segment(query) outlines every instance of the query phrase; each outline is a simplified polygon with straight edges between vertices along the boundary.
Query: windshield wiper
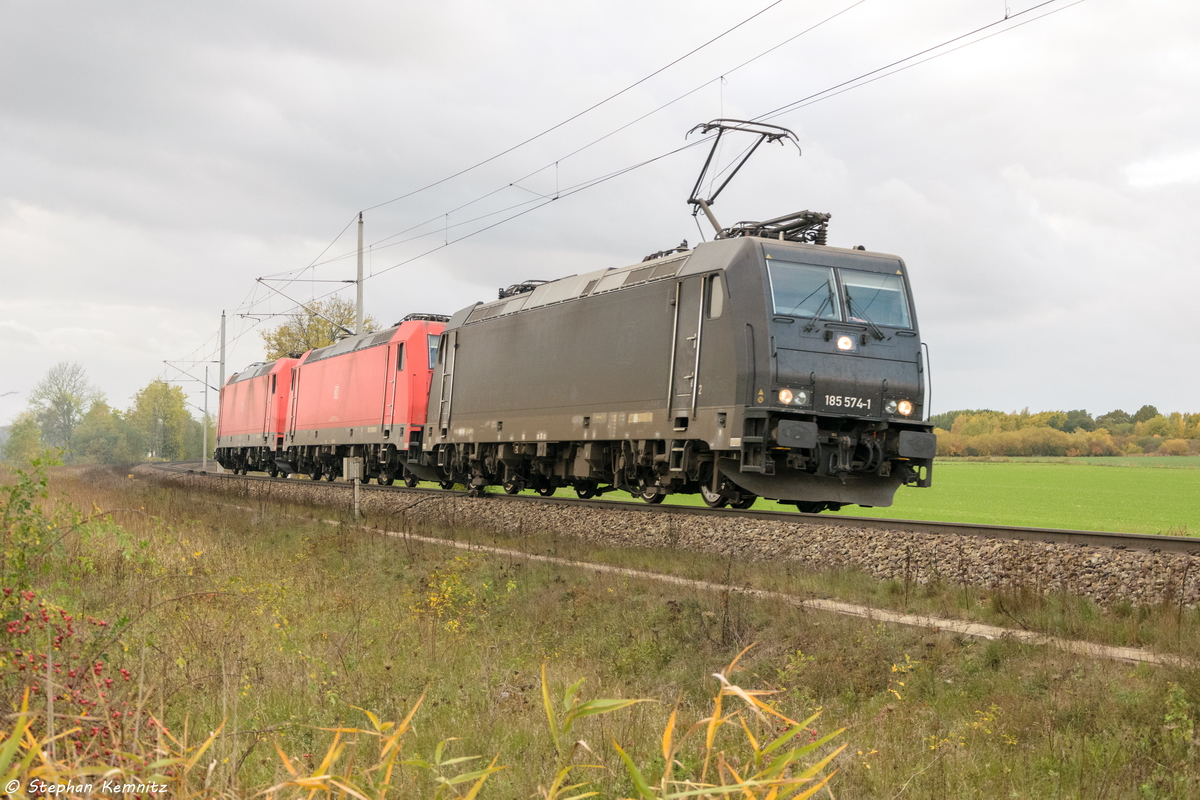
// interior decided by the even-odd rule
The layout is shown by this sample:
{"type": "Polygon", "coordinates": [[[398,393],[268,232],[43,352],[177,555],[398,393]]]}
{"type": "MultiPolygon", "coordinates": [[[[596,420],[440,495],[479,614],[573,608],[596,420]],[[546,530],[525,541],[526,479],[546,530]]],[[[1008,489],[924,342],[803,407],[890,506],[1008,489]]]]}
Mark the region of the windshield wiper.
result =
{"type": "Polygon", "coordinates": [[[830,302],[831,295],[827,294],[818,307],[813,317],[807,325],[802,329],[806,332],[810,332],[814,330],[826,305],[830,302]]]}
{"type": "Polygon", "coordinates": [[[886,337],[878,326],[862,311],[857,312],[860,316],[856,317],[853,307],[853,299],[848,290],[846,293],[848,318],[852,320],[860,320],[866,323],[874,337],[879,340],[884,340],[886,337]]]}

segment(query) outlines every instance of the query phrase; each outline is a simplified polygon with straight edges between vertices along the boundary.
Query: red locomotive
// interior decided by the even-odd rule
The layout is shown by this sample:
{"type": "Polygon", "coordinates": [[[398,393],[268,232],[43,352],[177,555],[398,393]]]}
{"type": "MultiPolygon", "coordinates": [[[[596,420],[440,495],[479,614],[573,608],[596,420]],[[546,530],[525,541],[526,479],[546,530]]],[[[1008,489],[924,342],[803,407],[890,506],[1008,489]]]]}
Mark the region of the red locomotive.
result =
{"type": "Polygon", "coordinates": [[[280,471],[275,462],[275,456],[283,446],[286,416],[289,405],[291,370],[301,359],[283,358],[274,362],[254,364],[231,377],[220,393],[216,458],[222,466],[234,472],[265,471],[275,478],[280,471]]]}
{"type": "Polygon", "coordinates": [[[387,330],[343,338],[332,345],[305,353],[300,359],[288,358],[260,365],[231,377],[221,392],[221,417],[215,458],[222,466],[235,472],[264,471],[271,475],[301,473],[331,481],[343,473],[343,458],[362,458],[364,476],[387,486],[400,476],[414,486],[418,479],[407,467],[410,452],[414,461],[419,457],[433,365],[447,317],[414,313],[387,330]],[[265,419],[275,421],[274,436],[265,438],[261,421],[255,429],[252,422],[265,419]]]}

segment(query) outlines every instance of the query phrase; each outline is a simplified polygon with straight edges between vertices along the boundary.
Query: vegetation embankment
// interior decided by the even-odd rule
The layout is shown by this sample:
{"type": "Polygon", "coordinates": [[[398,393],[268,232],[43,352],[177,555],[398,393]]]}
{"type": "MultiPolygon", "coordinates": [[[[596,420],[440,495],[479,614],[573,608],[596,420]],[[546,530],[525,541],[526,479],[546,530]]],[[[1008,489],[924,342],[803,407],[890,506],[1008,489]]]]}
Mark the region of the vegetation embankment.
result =
{"type": "MultiPolygon", "coordinates": [[[[673,725],[674,741],[712,713],[721,671],[754,642],[727,679],[744,688],[779,690],[763,700],[792,721],[824,711],[798,731],[768,712],[760,719],[739,697],[724,696],[722,713],[743,712],[717,731],[710,751],[703,725],[671,756],[676,780],[709,780],[753,770],[752,733],[760,751],[782,735],[777,753],[845,731],[798,762],[807,767],[846,744],[830,765],[834,797],[1130,797],[1190,797],[1200,785],[1194,739],[1200,673],[1186,669],[1135,668],[1001,642],[986,642],[799,611],[783,603],[701,592],[588,571],[453,551],[326,524],[302,508],[221,506],[210,496],[170,493],[112,472],[60,477],[44,499],[29,478],[6,506],[5,582],[26,584],[4,599],[3,703],[16,710],[26,687],[45,686],[44,678],[18,668],[18,659],[57,646],[56,663],[82,662],[103,687],[104,698],[81,687],[78,695],[122,716],[120,725],[94,724],[57,740],[57,760],[106,767],[138,764],[102,751],[162,747],[179,794],[242,796],[325,773],[313,786],[333,788],[333,778],[362,787],[382,779],[380,746],[403,729],[391,774],[392,796],[461,796],[484,778],[479,797],[539,797],[552,790],[565,762],[600,766],[570,771],[566,784],[592,780],[603,797],[658,796],[665,771],[662,734],[673,725]],[[655,700],[575,719],[567,731],[562,697],[582,677],[575,698],[646,698],[655,700]],[[57,643],[36,623],[43,613],[71,616],[74,632],[57,643]],[[554,736],[541,694],[544,663],[558,730],[554,736]],[[490,769],[506,768],[454,784],[437,778],[490,769]],[[646,781],[640,789],[621,753],[646,781]]],[[[1071,597],[868,580],[859,574],[798,575],[787,564],[750,566],[676,551],[609,551],[545,533],[496,544],[703,578],[1016,625],[1119,644],[1150,645],[1194,658],[1200,654],[1200,614],[1175,606],[1105,611],[1071,597]]],[[[45,693],[34,689],[29,700],[34,736],[48,737],[45,693]]],[[[78,710],[60,698],[53,718],[62,734],[78,710]]]]}
{"type": "Polygon", "coordinates": [[[1177,456],[1200,455],[1200,413],[1160,413],[1154,406],[1146,405],[1131,415],[1119,409],[1094,418],[1084,410],[1030,413],[1028,409],[1014,413],[985,410],[950,411],[931,417],[938,439],[937,456],[1044,456],[1059,457],[1140,455],[1177,456]]]}

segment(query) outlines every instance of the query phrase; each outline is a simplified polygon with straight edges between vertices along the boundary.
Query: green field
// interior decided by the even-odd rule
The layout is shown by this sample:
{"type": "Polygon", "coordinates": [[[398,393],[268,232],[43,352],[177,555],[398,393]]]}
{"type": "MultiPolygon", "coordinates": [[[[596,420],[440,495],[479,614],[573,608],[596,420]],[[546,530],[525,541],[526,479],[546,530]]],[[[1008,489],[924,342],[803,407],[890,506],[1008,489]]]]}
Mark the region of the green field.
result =
{"type": "MultiPolygon", "coordinates": [[[[1149,458],[1142,457],[1064,459],[1014,459],[1003,461],[936,460],[932,487],[925,489],[901,488],[890,508],[845,507],[840,514],[859,516],[1149,534],[1200,535],[1200,457],[1149,458]]],[[[697,495],[669,496],[667,504],[702,505],[697,495]]],[[[794,507],[759,501],[753,509],[795,511],[794,507]]],[[[625,493],[615,492],[605,498],[619,500],[630,499],[625,493]]],[[[575,496],[572,490],[559,490],[559,496],[575,496]]]]}
{"type": "Polygon", "coordinates": [[[1200,535],[1200,468],[1159,468],[1162,462],[1200,461],[1196,459],[1131,459],[1111,458],[1092,462],[1134,462],[1135,466],[1101,466],[1086,463],[1053,461],[975,462],[935,461],[932,487],[925,489],[901,488],[892,507],[884,509],[845,508],[845,513],[883,517],[1152,534],[1200,535]]]}

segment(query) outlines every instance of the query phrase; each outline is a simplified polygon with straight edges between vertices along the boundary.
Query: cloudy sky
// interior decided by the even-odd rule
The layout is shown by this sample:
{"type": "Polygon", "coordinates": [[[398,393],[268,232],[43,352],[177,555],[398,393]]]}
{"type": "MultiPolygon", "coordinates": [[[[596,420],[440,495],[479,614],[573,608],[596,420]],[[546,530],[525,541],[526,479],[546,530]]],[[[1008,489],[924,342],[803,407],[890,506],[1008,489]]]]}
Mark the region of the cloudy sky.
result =
{"type": "MultiPolygon", "coordinates": [[[[924,338],[933,351],[933,412],[967,407],[1112,410],[1153,403],[1163,410],[1200,411],[1200,372],[1195,363],[1200,290],[1200,6],[1177,2],[962,0],[686,0],[369,2],[14,2],[0,2],[0,384],[0,425],[24,409],[29,391],[55,362],[78,361],[118,409],[154,377],[183,377],[166,364],[215,360],[220,314],[228,312],[228,373],[261,358],[261,332],[294,304],[338,290],[352,300],[354,218],[365,209],[367,312],[386,324],[412,311],[452,312],[524,278],[550,278],[637,261],[650,252],[712,235],[693,220],[685,201],[706,152],[684,136],[697,123],[718,117],[755,118],[794,129],[803,150],[764,147],[713,208],[724,224],[810,208],[833,213],[829,243],[901,254],[909,264],[924,338]]],[[[204,404],[199,383],[183,383],[197,406],[204,404]]]]}

